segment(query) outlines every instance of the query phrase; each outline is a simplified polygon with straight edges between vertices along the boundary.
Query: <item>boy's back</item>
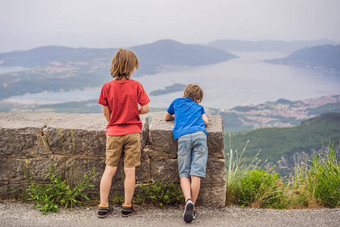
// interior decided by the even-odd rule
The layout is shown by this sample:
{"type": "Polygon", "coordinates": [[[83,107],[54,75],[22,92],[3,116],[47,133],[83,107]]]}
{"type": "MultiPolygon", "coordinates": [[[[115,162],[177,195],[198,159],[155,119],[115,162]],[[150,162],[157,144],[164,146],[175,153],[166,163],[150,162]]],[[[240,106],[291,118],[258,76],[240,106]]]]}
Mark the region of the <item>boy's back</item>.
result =
{"type": "Polygon", "coordinates": [[[167,112],[172,115],[176,113],[175,122],[173,132],[174,140],[181,136],[190,133],[198,131],[204,131],[206,134],[205,124],[201,116],[206,113],[205,112],[203,107],[188,97],[183,98],[179,98],[173,101],[169,107],[167,112]]]}
{"type": "Polygon", "coordinates": [[[142,126],[139,115],[138,103],[142,106],[146,105],[150,101],[146,93],[141,84],[137,81],[130,79],[128,80],[114,80],[106,82],[103,87],[98,102],[100,104],[106,106],[110,109],[110,121],[107,126],[107,132],[106,134],[111,136],[124,135],[132,133],[139,132],[142,126]]]}

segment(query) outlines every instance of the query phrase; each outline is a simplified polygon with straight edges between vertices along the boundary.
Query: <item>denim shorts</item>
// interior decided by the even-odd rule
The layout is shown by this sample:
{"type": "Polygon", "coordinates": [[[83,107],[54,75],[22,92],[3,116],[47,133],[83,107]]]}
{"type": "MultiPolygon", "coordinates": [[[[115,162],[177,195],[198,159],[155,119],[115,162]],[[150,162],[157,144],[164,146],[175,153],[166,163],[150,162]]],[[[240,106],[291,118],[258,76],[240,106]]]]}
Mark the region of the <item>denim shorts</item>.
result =
{"type": "Polygon", "coordinates": [[[190,176],[205,177],[206,173],[206,167],[208,155],[207,139],[207,135],[202,131],[197,131],[197,132],[186,134],[178,138],[178,150],[177,157],[178,161],[179,177],[188,177],[190,176]]]}

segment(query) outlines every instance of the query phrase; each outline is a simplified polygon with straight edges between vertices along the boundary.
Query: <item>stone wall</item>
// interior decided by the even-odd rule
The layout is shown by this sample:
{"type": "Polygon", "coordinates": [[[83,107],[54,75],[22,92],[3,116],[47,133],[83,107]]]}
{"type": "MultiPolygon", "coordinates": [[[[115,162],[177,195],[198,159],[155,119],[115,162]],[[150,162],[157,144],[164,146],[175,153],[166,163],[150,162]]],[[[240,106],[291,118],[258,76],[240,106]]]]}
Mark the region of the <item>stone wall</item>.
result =
{"type": "MultiPolygon", "coordinates": [[[[105,144],[106,140],[105,131],[106,120],[102,114],[57,114],[53,113],[27,114],[0,113],[0,185],[2,192],[19,189],[27,183],[25,172],[25,167],[28,163],[34,179],[39,182],[45,182],[49,165],[56,163],[60,169],[67,170],[69,178],[73,180],[80,177],[85,173],[90,173],[94,166],[99,174],[94,181],[96,186],[95,191],[99,191],[99,184],[101,175],[105,167],[105,144]]],[[[162,121],[163,114],[153,115],[152,120],[142,116],[143,130],[141,135],[142,147],[142,164],[136,170],[137,188],[141,183],[145,184],[157,181],[179,183],[177,163],[177,144],[172,135],[173,122],[162,121]]],[[[220,116],[209,116],[208,135],[208,146],[209,152],[206,178],[202,180],[201,189],[197,203],[204,205],[225,206],[225,164],[222,120],[220,116]]],[[[123,168],[119,168],[112,184],[111,194],[123,194],[123,168]]]]}

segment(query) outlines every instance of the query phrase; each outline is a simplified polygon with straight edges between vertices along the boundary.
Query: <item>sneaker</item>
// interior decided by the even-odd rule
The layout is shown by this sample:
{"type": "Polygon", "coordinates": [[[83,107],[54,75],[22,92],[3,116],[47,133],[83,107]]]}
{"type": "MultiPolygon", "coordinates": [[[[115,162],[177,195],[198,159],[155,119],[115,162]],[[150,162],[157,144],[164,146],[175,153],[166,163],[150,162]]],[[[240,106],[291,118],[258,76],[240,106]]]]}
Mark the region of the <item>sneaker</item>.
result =
{"type": "Polygon", "coordinates": [[[111,206],[105,207],[101,207],[98,205],[99,208],[98,211],[97,217],[100,218],[104,218],[108,216],[108,213],[109,215],[112,211],[113,213],[113,207],[111,206]]]}
{"type": "Polygon", "coordinates": [[[184,220],[187,224],[188,223],[192,222],[193,218],[194,203],[193,203],[191,199],[188,199],[185,205],[184,212],[183,217],[184,215],[184,220]]]}
{"type": "Polygon", "coordinates": [[[136,206],[132,204],[133,205],[127,206],[129,205],[123,205],[122,210],[122,215],[123,217],[127,217],[137,213],[139,210],[136,206]]]}
{"type": "Polygon", "coordinates": [[[193,211],[193,219],[194,221],[197,215],[197,212],[195,208],[193,211]]]}

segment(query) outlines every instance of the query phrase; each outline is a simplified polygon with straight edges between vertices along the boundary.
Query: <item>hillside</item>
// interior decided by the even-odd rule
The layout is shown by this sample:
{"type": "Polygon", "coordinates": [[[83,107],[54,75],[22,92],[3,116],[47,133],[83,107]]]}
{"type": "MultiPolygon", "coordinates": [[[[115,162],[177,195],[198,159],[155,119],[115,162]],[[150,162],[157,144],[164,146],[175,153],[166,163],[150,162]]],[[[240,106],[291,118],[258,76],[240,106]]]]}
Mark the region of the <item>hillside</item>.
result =
{"type": "MultiPolygon", "coordinates": [[[[55,46],[41,47],[26,51],[18,51],[0,54],[0,66],[21,66],[30,68],[24,71],[0,74],[0,99],[27,93],[36,93],[48,90],[51,91],[68,91],[72,89],[83,89],[87,87],[99,87],[111,78],[109,71],[111,61],[114,54],[117,49],[111,48],[106,49],[84,48],[74,48],[55,46]]],[[[143,74],[153,74],[165,70],[173,70],[182,67],[192,67],[200,65],[211,64],[229,60],[236,57],[236,56],[214,48],[198,45],[182,44],[178,42],[169,40],[163,40],[153,43],[129,48],[135,52],[140,62],[140,70],[136,71],[134,75],[137,76],[143,74]]]]}
{"type": "Polygon", "coordinates": [[[141,72],[146,73],[156,73],[165,69],[172,68],[179,66],[194,66],[211,64],[229,60],[238,57],[224,51],[210,47],[202,46],[203,45],[184,44],[171,40],[161,40],[150,44],[133,47],[129,48],[136,53],[141,62],[141,72]]]}
{"type": "Polygon", "coordinates": [[[277,127],[291,127],[297,125],[303,121],[321,114],[329,112],[333,112],[340,113],[340,95],[333,96],[326,96],[318,98],[295,101],[291,101],[283,99],[280,99],[275,102],[268,102],[258,105],[238,106],[228,110],[222,110],[215,112],[223,116],[224,128],[225,132],[235,132],[260,128],[277,127]]]}
{"type": "Polygon", "coordinates": [[[303,48],[312,46],[329,44],[336,45],[333,41],[325,39],[320,40],[306,41],[277,41],[271,40],[253,41],[231,40],[219,40],[206,44],[208,46],[220,49],[226,51],[267,51],[284,52],[289,53],[303,48]]]}
{"type": "Polygon", "coordinates": [[[234,150],[242,151],[242,150],[249,139],[249,142],[245,152],[245,156],[250,159],[261,149],[259,156],[262,160],[268,160],[268,163],[275,164],[280,160],[289,168],[294,167],[296,161],[303,159],[302,154],[304,152],[308,154],[312,152],[312,150],[318,150],[323,146],[327,146],[334,142],[335,147],[339,145],[340,135],[340,113],[327,113],[305,121],[295,127],[285,128],[266,128],[258,129],[243,133],[235,133],[230,136],[231,144],[230,144],[228,135],[225,133],[225,149],[229,150],[230,146],[234,150]]]}
{"type": "Polygon", "coordinates": [[[311,68],[311,69],[335,74],[340,75],[340,45],[325,45],[321,46],[316,46],[302,49],[294,52],[287,57],[278,59],[268,60],[267,62],[271,63],[291,65],[301,67],[311,68]]]}

